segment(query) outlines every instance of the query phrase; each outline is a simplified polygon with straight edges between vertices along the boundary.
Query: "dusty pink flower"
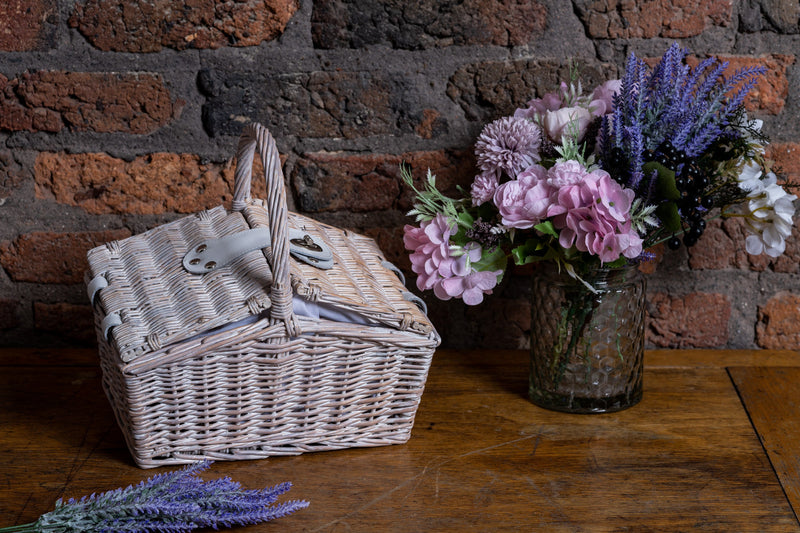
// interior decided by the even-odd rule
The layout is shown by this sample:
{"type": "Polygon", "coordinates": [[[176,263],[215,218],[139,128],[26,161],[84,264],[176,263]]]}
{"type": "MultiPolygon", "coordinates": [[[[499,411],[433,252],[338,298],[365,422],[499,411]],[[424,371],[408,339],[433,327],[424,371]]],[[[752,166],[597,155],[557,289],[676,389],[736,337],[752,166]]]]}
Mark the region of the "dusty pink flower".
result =
{"type": "Polygon", "coordinates": [[[587,169],[577,161],[573,160],[569,160],[557,163],[547,171],[547,183],[557,189],[570,185],[576,185],[582,182],[587,175],[587,169]]]}
{"type": "Polygon", "coordinates": [[[555,164],[548,173],[548,182],[561,185],[552,196],[552,203],[547,212],[559,234],[559,244],[565,248],[575,247],[580,251],[598,256],[602,262],[611,262],[622,256],[635,259],[642,251],[642,240],[632,227],[630,216],[630,209],[634,194],[631,190],[625,189],[606,172],[598,169],[590,172],[574,160],[555,164]]]}
{"type": "Polygon", "coordinates": [[[539,223],[546,215],[551,202],[550,197],[554,189],[547,184],[546,177],[548,171],[539,165],[535,165],[520,173],[517,179],[509,181],[500,185],[495,192],[493,200],[502,218],[503,224],[508,227],[523,229],[530,228],[539,223]]]}
{"type": "Polygon", "coordinates": [[[539,127],[529,120],[511,117],[504,117],[485,126],[476,142],[475,149],[478,164],[483,172],[504,172],[512,177],[540,160],[539,149],[541,141],[541,133],[539,127]]]}
{"type": "Polygon", "coordinates": [[[590,106],[591,111],[594,116],[600,116],[611,113],[613,109],[613,97],[620,91],[621,85],[621,81],[617,79],[607,81],[594,89],[590,106]]]}
{"type": "Polygon", "coordinates": [[[496,172],[484,172],[476,177],[472,184],[470,192],[473,206],[478,206],[492,199],[494,193],[498,186],[499,181],[496,172]]]}
{"type": "Polygon", "coordinates": [[[432,290],[439,299],[446,300],[455,297],[462,298],[467,305],[476,305],[482,302],[484,294],[490,294],[492,289],[496,286],[498,277],[502,274],[502,270],[494,271],[478,271],[471,265],[481,259],[482,249],[478,243],[472,242],[466,244],[460,251],[460,255],[452,256],[449,238],[457,229],[443,214],[438,214],[434,219],[420,223],[420,227],[405,225],[404,230],[404,246],[412,252],[410,256],[413,271],[417,274],[417,287],[421,290],[432,290]]]}
{"type": "Polygon", "coordinates": [[[542,119],[542,126],[549,138],[555,142],[560,143],[565,136],[573,136],[578,143],[582,140],[593,118],[592,114],[586,108],[579,106],[561,108],[557,110],[545,112],[542,119]]]}
{"type": "Polygon", "coordinates": [[[438,214],[434,219],[421,223],[420,228],[408,225],[404,226],[404,246],[411,251],[410,258],[413,270],[417,275],[417,287],[421,290],[426,290],[434,288],[435,284],[451,272],[452,259],[449,250],[449,238],[456,230],[455,224],[451,222],[443,214],[438,214]]]}
{"type": "Polygon", "coordinates": [[[517,109],[514,114],[515,117],[535,120],[539,117],[543,116],[547,111],[554,111],[560,109],[563,103],[563,92],[552,92],[546,94],[541,98],[531,100],[527,103],[528,107],[517,109]]]}
{"type": "Polygon", "coordinates": [[[442,282],[442,288],[445,294],[451,297],[461,297],[466,305],[477,305],[482,303],[485,294],[491,294],[494,287],[496,286],[498,277],[502,274],[502,269],[494,272],[488,271],[474,271],[462,277],[453,277],[442,282]]]}

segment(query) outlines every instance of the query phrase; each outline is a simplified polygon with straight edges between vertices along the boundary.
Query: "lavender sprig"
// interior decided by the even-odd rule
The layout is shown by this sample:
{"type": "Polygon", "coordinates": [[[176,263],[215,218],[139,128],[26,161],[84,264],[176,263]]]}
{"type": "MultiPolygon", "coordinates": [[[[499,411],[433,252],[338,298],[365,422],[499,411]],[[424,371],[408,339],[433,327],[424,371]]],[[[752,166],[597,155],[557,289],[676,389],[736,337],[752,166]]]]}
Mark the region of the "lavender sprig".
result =
{"type": "Polygon", "coordinates": [[[292,487],[288,482],[260,490],[243,490],[240,484],[227,477],[205,482],[196,475],[210,467],[212,461],[202,461],[172,472],[156,475],[137,485],[83,497],[79,500],[56,501],[55,510],[41,516],[37,521],[29,524],[0,528],[0,533],[23,532],[37,533],[52,532],[67,533],[76,532],[129,532],[133,533],[164,532],[185,532],[200,528],[242,525],[251,525],[281,517],[308,506],[306,501],[289,501],[274,505],[278,497],[292,487]]]}

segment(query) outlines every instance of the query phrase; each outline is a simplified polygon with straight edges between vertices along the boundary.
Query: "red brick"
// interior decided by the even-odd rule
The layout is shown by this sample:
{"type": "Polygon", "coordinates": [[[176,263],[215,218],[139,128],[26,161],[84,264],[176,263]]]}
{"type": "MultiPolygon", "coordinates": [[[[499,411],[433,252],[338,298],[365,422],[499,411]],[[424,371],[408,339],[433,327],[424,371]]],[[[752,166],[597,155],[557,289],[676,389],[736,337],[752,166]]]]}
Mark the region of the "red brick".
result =
{"type": "Polygon", "coordinates": [[[180,110],[182,103],[171,101],[170,93],[160,75],[145,73],[125,73],[36,71],[23,74],[20,78],[9,80],[0,74],[0,129],[12,131],[38,131],[57,132],[67,128],[75,131],[120,132],[139,134],[150,133],[167,124],[180,110]]]}
{"type": "Polygon", "coordinates": [[[725,27],[732,25],[732,0],[577,0],[575,3],[580,17],[588,31],[589,36],[596,39],[669,38],[684,38],[699,35],[712,26],[725,27]]]}
{"type": "MultiPolygon", "coordinates": [[[[447,95],[462,108],[468,119],[486,123],[499,117],[513,114],[516,109],[525,105],[530,99],[555,90],[563,80],[569,80],[571,70],[568,58],[562,60],[532,59],[497,61],[479,61],[465,65],[457,70],[448,80],[447,95]]],[[[618,65],[608,63],[586,62],[581,64],[581,82],[587,91],[604,82],[619,75],[618,65]]]]}
{"type": "Polygon", "coordinates": [[[55,333],[69,340],[88,344],[95,341],[93,310],[90,305],[79,305],[68,303],[52,303],[34,302],[34,327],[38,330],[55,333]]]}
{"type": "Polygon", "coordinates": [[[767,72],[750,92],[745,100],[745,106],[748,111],[758,111],[776,115],[782,111],[789,93],[789,82],[787,76],[787,69],[795,63],[795,55],[769,54],[758,56],[739,56],[721,55],[717,56],[720,60],[729,62],[729,72],[748,67],[761,65],[767,68],[767,72]]]}
{"type": "Polygon", "coordinates": [[[9,52],[18,52],[44,50],[51,47],[54,39],[58,13],[58,8],[56,0],[4,0],[0,5],[0,51],[9,52]]]}
{"type": "Polygon", "coordinates": [[[299,0],[153,0],[146,2],[135,0],[90,0],[78,5],[67,23],[76,29],[95,47],[104,51],[135,52],[156,52],[165,47],[180,50],[189,48],[214,49],[224,46],[255,46],[278,37],[283,33],[289,20],[299,8],[299,0]]]}
{"type": "Polygon", "coordinates": [[[35,232],[21,235],[13,241],[0,242],[0,263],[13,281],[40,283],[69,284],[81,283],[85,272],[88,268],[86,254],[89,249],[113,240],[118,240],[130,236],[130,231],[125,229],[103,231],[67,233],[35,232]]]}
{"type": "Polygon", "coordinates": [[[383,0],[379,2],[366,2],[358,0],[314,0],[311,18],[311,34],[315,48],[359,48],[379,44],[399,49],[420,49],[451,46],[478,45],[516,46],[529,44],[543,33],[547,25],[547,8],[536,1],[504,1],[464,0],[443,5],[440,0],[421,0],[410,3],[405,0],[383,0]]]}
{"type": "Polygon", "coordinates": [[[800,164],[800,143],[796,142],[778,142],[767,145],[766,152],[767,157],[773,160],[775,169],[779,176],[785,177],[788,181],[797,185],[793,187],[787,186],[787,191],[800,196],[800,164]]]}
{"type": "Polygon", "coordinates": [[[430,139],[434,137],[434,133],[438,130],[447,128],[442,123],[444,120],[439,112],[433,109],[422,109],[422,119],[415,129],[416,134],[424,139],[430,139]]]}
{"type": "Polygon", "coordinates": [[[709,222],[706,230],[698,244],[689,249],[689,267],[698,270],[710,270],[734,268],[755,271],[763,271],[769,268],[775,272],[794,273],[800,271],[800,229],[796,222],[791,236],[786,240],[786,251],[777,258],[771,258],[765,254],[757,255],[749,255],[745,249],[745,239],[750,233],[742,219],[738,218],[730,218],[723,220],[717,219],[709,222]]]}
{"type": "MultiPolygon", "coordinates": [[[[38,156],[34,167],[36,198],[52,199],[63,204],[78,206],[93,214],[113,213],[154,214],[169,212],[190,213],[231,202],[235,164],[202,163],[196,154],[154,153],[127,161],[101,153],[73,154],[44,152],[38,156]]],[[[265,199],[265,182],[261,165],[257,160],[253,176],[253,195],[265,199]]]]}
{"type": "Polygon", "coordinates": [[[756,342],[760,347],[770,349],[800,349],[800,295],[785,291],[781,291],[776,294],[762,307],[758,311],[758,321],[756,327],[756,342]]]}
{"type": "Polygon", "coordinates": [[[718,219],[709,221],[706,230],[696,245],[688,249],[689,261],[690,268],[699,270],[727,269],[732,268],[759,271],[765,270],[769,263],[769,257],[765,255],[751,256],[745,251],[745,238],[749,233],[743,220],[736,218],[732,218],[724,220],[718,219]]]}
{"type": "Polygon", "coordinates": [[[659,347],[672,348],[708,348],[724,346],[728,339],[728,324],[731,314],[731,304],[724,295],[712,293],[692,293],[682,297],[671,296],[665,293],[657,293],[648,295],[648,313],[646,335],[646,342],[659,347]]]}
{"type": "Polygon", "coordinates": [[[347,210],[358,212],[385,210],[390,208],[405,209],[410,207],[413,193],[401,185],[400,166],[404,161],[413,168],[415,177],[420,184],[429,168],[437,177],[437,183],[441,190],[454,192],[455,183],[471,183],[470,159],[462,154],[451,154],[444,151],[407,153],[402,155],[382,154],[348,154],[325,152],[306,153],[297,163],[292,180],[298,199],[300,210],[308,212],[347,210]]]}
{"type": "Polygon", "coordinates": [[[18,300],[6,298],[0,298],[0,330],[7,330],[16,328],[19,324],[18,311],[20,304],[18,300]]]}

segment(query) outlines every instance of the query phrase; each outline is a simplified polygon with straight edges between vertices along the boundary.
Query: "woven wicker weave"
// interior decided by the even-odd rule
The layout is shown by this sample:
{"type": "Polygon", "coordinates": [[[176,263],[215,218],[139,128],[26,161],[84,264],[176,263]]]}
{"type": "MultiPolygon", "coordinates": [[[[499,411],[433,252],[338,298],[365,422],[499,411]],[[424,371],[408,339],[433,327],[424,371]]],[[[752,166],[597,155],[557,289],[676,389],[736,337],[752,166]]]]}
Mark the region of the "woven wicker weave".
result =
{"type": "Polygon", "coordinates": [[[91,250],[88,254],[90,293],[94,305],[104,386],[135,462],[142,468],[204,460],[250,459],[315,451],[403,443],[409,438],[438,335],[413,296],[407,290],[372,239],[287,212],[282,172],[274,140],[260,124],[246,127],[239,146],[232,211],[221,206],[91,250]],[[200,243],[253,228],[269,228],[272,246],[247,253],[223,267],[204,275],[192,274],[183,267],[182,258],[200,243]],[[288,229],[299,230],[326,244],[333,253],[333,267],[325,270],[289,257],[288,229]],[[264,163],[268,195],[266,200],[250,199],[251,168],[257,147],[264,163]],[[296,304],[320,311],[320,318],[295,313],[296,304]]]}

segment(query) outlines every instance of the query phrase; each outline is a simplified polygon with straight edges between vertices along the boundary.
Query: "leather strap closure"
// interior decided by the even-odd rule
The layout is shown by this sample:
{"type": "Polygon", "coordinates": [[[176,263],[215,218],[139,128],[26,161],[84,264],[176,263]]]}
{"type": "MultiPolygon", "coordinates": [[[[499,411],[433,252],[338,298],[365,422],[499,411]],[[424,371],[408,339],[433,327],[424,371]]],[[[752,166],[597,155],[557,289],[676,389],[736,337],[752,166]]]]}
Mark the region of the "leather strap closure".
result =
{"type": "MultiPolygon", "coordinates": [[[[197,245],[184,256],[182,263],[187,271],[194,274],[205,274],[216,270],[225,266],[239,257],[249,252],[265,248],[271,245],[270,230],[264,227],[247,230],[204,242],[197,245]]],[[[288,233],[290,255],[296,259],[321,269],[329,269],[333,267],[333,255],[329,247],[320,238],[315,238],[303,231],[289,228],[288,233]]]]}

